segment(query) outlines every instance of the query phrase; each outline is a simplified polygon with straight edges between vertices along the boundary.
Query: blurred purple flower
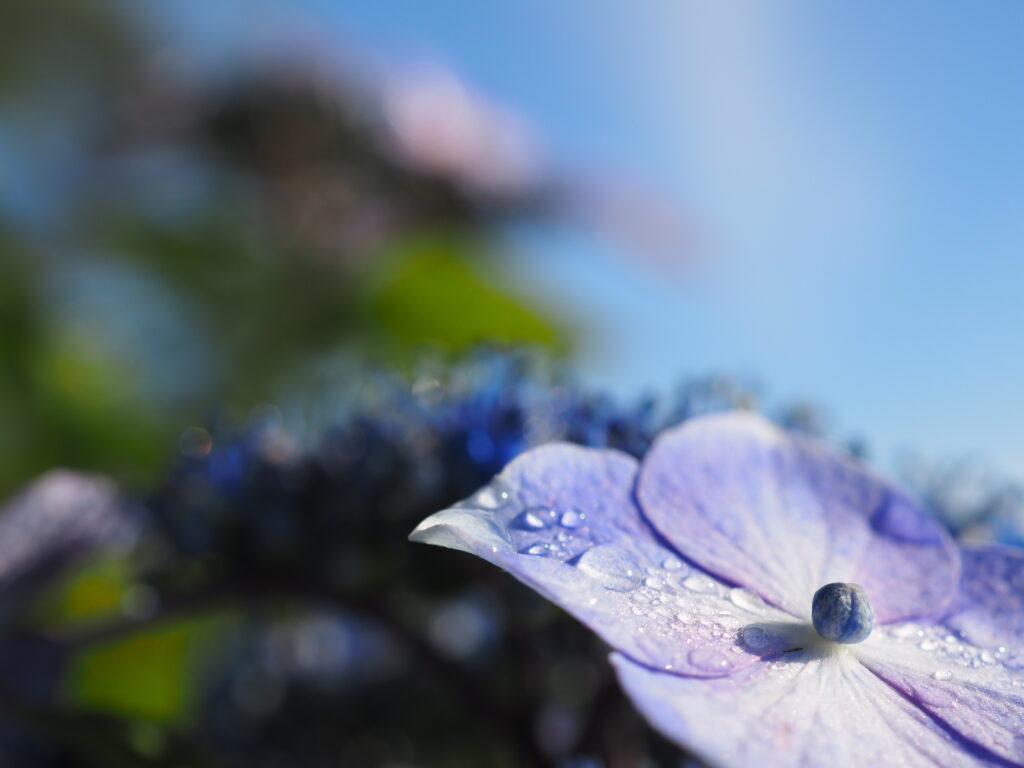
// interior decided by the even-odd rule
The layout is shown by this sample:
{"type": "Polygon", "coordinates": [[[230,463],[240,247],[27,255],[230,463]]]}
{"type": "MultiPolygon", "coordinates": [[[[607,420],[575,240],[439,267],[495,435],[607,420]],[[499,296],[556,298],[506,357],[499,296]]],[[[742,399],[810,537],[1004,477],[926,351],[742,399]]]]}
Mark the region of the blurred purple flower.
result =
{"type": "Polygon", "coordinates": [[[47,584],[67,568],[100,552],[126,552],[136,543],[139,533],[138,519],[121,499],[113,482],[105,478],[64,470],[53,470],[44,474],[6,503],[0,511],[0,588],[3,592],[0,607],[4,607],[47,584]]]}
{"type": "Polygon", "coordinates": [[[543,162],[537,141],[528,125],[514,113],[490,103],[448,70],[438,67],[424,67],[394,79],[384,91],[384,110],[393,150],[398,160],[417,171],[453,179],[477,192],[502,197],[535,193],[544,181],[543,162]]]}
{"type": "Polygon", "coordinates": [[[657,729],[711,763],[738,766],[959,765],[1017,765],[1024,762],[1024,553],[1006,548],[957,549],[947,533],[908,495],[811,437],[783,431],[754,414],[735,412],[692,419],[662,435],[641,462],[616,451],[553,443],[524,453],[478,494],[421,522],[410,538],[477,554],[506,570],[586,623],[615,649],[611,657],[626,692],[657,729]],[[844,646],[820,637],[810,624],[812,597],[819,586],[836,581],[862,584],[874,608],[877,628],[862,644],[844,646]]]}

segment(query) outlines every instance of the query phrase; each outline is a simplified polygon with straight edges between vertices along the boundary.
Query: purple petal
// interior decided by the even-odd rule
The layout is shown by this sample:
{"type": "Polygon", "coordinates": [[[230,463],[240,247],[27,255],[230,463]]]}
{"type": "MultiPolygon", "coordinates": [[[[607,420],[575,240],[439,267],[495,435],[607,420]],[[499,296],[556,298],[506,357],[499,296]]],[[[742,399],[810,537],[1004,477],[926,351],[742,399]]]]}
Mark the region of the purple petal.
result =
{"type": "Polygon", "coordinates": [[[528,451],[510,463],[492,484],[456,507],[434,514],[419,525],[410,537],[414,541],[435,544],[473,553],[501,567],[574,615],[614,646],[651,665],[697,676],[723,675],[754,662],[779,643],[773,624],[791,619],[746,590],[729,587],[685,563],[676,552],[659,541],[631,499],[638,463],[624,453],[553,443],[528,451]]]}
{"type": "Polygon", "coordinates": [[[787,433],[752,413],[736,412],[693,419],[661,435],[644,460],[636,492],[646,517],[677,549],[706,570],[758,592],[763,598],[801,618],[808,618],[813,592],[829,582],[858,583],[865,588],[879,623],[936,613],[952,598],[959,572],[957,550],[941,526],[903,492],[868,473],[865,469],[810,437],[787,433]]]}
{"type": "Polygon", "coordinates": [[[636,706],[661,733],[713,765],[766,768],[862,766],[977,766],[995,763],[938,725],[933,719],[866,669],[849,651],[814,656],[806,651],[783,656],[787,661],[760,662],[726,678],[704,680],[663,673],[641,665],[618,653],[611,655],[621,684],[636,706]]]}
{"type": "Polygon", "coordinates": [[[865,642],[857,652],[865,666],[965,739],[1015,763],[1024,763],[1024,678],[1013,653],[1007,648],[985,649],[972,645],[943,627],[909,623],[886,628],[865,642]]]}
{"type": "Polygon", "coordinates": [[[74,561],[90,556],[99,548],[125,548],[134,543],[138,532],[136,520],[126,513],[124,505],[119,502],[114,484],[106,479],[64,470],[54,470],[43,475],[6,504],[0,514],[0,585],[8,598],[14,590],[33,589],[74,561]]]}
{"type": "Polygon", "coordinates": [[[989,648],[1005,647],[1015,649],[1020,668],[1024,670],[1024,549],[995,546],[970,546],[961,549],[962,571],[959,592],[944,623],[961,634],[972,644],[989,648]]]}

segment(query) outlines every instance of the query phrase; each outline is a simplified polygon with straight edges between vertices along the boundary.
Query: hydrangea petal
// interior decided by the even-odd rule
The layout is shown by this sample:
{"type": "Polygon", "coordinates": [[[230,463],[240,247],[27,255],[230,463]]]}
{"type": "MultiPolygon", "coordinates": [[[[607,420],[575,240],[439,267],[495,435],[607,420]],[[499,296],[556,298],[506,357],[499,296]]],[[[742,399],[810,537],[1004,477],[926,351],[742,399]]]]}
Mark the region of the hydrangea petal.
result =
{"type": "Polygon", "coordinates": [[[992,649],[1001,646],[1017,650],[1018,667],[1024,669],[1024,549],[990,545],[986,546],[969,546],[961,548],[962,570],[959,593],[944,621],[946,625],[958,632],[971,644],[992,649]]]}
{"type": "Polygon", "coordinates": [[[767,601],[807,619],[814,592],[824,583],[840,581],[864,586],[880,623],[928,615],[942,609],[954,593],[958,576],[958,552],[947,534],[931,515],[906,495],[811,437],[788,433],[753,413],[735,412],[694,418],[660,436],[643,462],[636,494],[644,513],[659,532],[692,561],[723,578],[758,591],[767,601]]]}
{"type": "Polygon", "coordinates": [[[1024,647],[1019,636],[1021,595],[1012,593],[1013,577],[1024,572],[1020,554],[1000,547],[965,551],[963,590],[947,623],[962,629],[938,625],[899,624],[887,627],[857,650],[865,665],[962,736],[1011,761],[1024,764],[1024,647]],[[1000,615],[999,604],[1006,605],[1005,616],[1000,615]]]}
{"type": "Polygon", "coordinates": [[[726,674],[756,661],[778,642],[770,627],[791,617],[767,605],[754,593],[724,584],[683,561],[675,551],[658,539],[631,497],[638,466],[635,459],[618,451],[590,449],[568,444],[549,444],[526,452],[509,464],[493,482],[465,502],[425,519],[410,536],[411,540],[468,551],[496,564],[574,615],[610,644],[653,666],[707,678],[726,674]]]}
{"type": "Polygon", "coordinates": [[[976,766],[998,764],[982,751],[965,744],[903,696],[872,674],[848,651],[817,656],[805,651],[785,655],[786,661],[759,662],[726,678],[702,680],[669,674],[650,669],[617,652],[612,657],[620,682],[636,706],[659,731],[713,765],[743,767],[755,765],[767,768],[858,766],[976,766]]]}

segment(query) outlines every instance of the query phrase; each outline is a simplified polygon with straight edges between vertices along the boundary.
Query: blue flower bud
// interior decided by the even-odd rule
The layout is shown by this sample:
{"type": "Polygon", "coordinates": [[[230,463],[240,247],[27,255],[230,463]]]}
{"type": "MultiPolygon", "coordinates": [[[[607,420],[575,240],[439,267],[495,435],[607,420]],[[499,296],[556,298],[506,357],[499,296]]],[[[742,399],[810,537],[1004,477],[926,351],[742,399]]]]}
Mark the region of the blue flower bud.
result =
{"type": "Polygon", "coordinates": [[[830,583],[820,588],[814,595],[812,605],[812,620],[815,629],[823,638],[845,644],[859,643],[870,635],[874,624],[874,611],[862,587],[856,584],[840,583],[830,583]]]}

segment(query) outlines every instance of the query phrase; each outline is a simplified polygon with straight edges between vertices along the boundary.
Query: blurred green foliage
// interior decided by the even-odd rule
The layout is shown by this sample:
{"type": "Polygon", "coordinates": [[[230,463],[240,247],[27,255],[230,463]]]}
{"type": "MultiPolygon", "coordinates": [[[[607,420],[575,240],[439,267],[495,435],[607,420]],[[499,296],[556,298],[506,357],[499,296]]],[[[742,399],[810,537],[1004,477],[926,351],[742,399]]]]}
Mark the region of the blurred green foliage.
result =
{"type": "MultiPolygon", "coordinates": [[[[61,697],[67,706],[88,711],[104,711],[166,726],[186,726],[194,712],[195,699],[206,653],[238,622],[234,613],[224,612],[170,621],[126,636],[93,645],[74,656],[63,681],[61,697]]],[[[102,557],[71,571],[68,576],[35,601],[35,624],[52,634],[68,636],[84,632],[122,616],[125,611],[146,612],[155,608],[151,591],[139,585],[125,558],[102,557]]]]}
{"type": "Polygon", "coordinates": [[[336,355],[402,367],[424,347],[453,356],[480,342],[526,342],[564,352],[569,341],[556,319],[502,282],[494,233],[503,218],[544,215],[549,204],[540,188],[487,196],[458,177],[408,163],[394,154],[365,83],[291,61],[285,72],[273,61],[225,72],[186,75],[162,65],[142,8],[114,3],[47,0],[0,7],[0,166],[10,168],[0,185],[0,434],[0,495],[48,467],[62,465],[105,472],[136,487],[152,480],[181,429],[227,406],[240,409],[301,391],[307,376],[321,362],[336,355]]]}
{"type": "Polygon", "coordinates": [[[195,618],[177,621],[169,625],[141,631],[130,636],[89,650],[77,656],[65,684],[65,699],[69,705],[92,711],[104,711],[165,725],[180,726],[188,724],[197,704],[197,684],[209,646],[217,641],[231,625],[230,616],[195,618]]]}
{"type": "Polygon", "coordinates": [[[427,238],[407,245],[370,299],[370,325],[380,328],[382,337],[391,343],[394,354],[408,358],[428,344],[446,352],[464,352],[483,341],[494,343],[525,343],[557,349],[564,348],[565,339],[552,321],[509,295],[486,277],[487,259],[475,256],[472,249],[451,239],[427,238]]]}

